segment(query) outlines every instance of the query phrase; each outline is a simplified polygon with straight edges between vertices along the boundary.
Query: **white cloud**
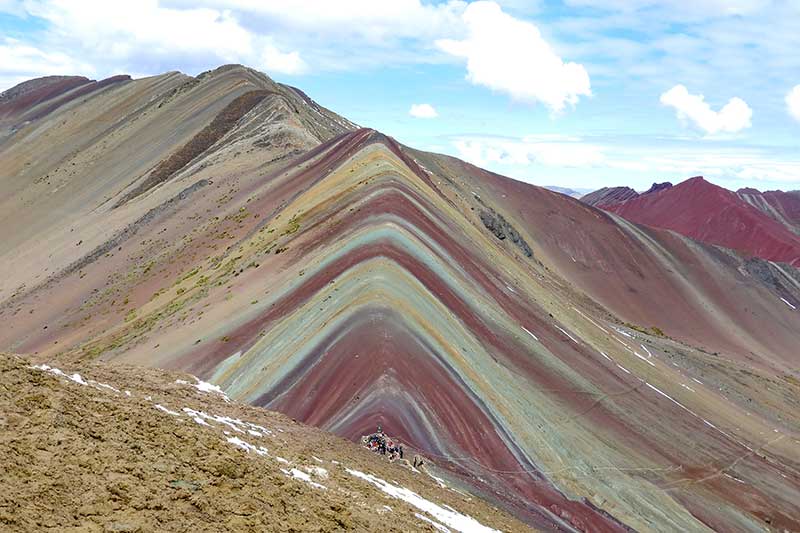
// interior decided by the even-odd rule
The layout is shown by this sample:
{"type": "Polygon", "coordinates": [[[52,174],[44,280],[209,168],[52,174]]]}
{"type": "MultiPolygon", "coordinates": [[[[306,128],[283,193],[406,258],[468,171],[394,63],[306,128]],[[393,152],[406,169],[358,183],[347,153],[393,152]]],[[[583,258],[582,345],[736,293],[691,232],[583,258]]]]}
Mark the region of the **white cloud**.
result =
{"type": "MultiPolygon", "coordinates": [[[[793,117],[800,122],[800,85],[796,85],[786,96],[785,100],[790,114],[793,117]]],[[[800,180],[800,177],[797,178],[800,180]]]]}
{"type": "Polygon", "coordinates": [[[29,12],[52,23],[56,33],[99,54],[123,57],[135,50],[152,54],[210,53],[231,61],[240,55],[253,53],[253,36],[241,26],[231,13],[202,8],[181,10],[161,7],[156,0],[144,0],[137,2],[108,2],[101,0],[74,2],[67,0],[49,0],[29,4],[29,12]]]}
{"type": "Polygon", "coordinates": [[[711,135],[719,133],[735,133],[751,126],[752,110],[744,100],[736,97],[730,99],[727,104],[718,111],[713,111],[702,95],[696,95],[690,94],[685,86],[679,84],[661,95],[660,100],[663,105],[674,108],[681,120],[689,120],[702,130],[711,135]]]}
{"type": "Polygon", "coordinates": [[[506,93],[518,100],[528,102],[541,102],[554,111],[562,111],[566,105],[575,105],[581,96],[591,96],[589,75],[582,65],[570,62],[566,63],[555,53],[534,24],[514,18],[506,13],[495,2],[479,1],[470,4],[464,12],[463,19],[467,29],[467,37],[461,40],[440,39],[435,42],[440,49],[454,56],[465,58],[467,62],[467,79],[473,83],[506,93]]]}
{"type": "Polygon", "coordinates": [[[308,67],[297,51],[285,53],[280,51],[273,44],[266,44],[263,49],[261,56],[260,68],[264,69],[267,72],[278,72],[288,74],[300,74],[307,71],[308,67]]]}
{"type": "Polygon", "coordinates": [[[365,39],[377,45],[385,44],[385,40],[405,37],[418,38],[426,37],[433,38],[449,32],[453,25],[459,22],[461,14],[466,6],[466,2],[455,0],[439,3],[423,3],[419,0],[392,0],[388,1],[366,0],[292,0],[290,7],[282,2],[267,2],[256,0],[176,0],[172,3],[190,8],[200,5],[221,10],[232,10],[249,13],[253,17],[269,18],[273,27],[279,26],[312,32],[315,38],[319,35],[356,37],[365,39]]]}
{"type": "Polygon", "coordinates": [[[48,52],[12,38],[6,38],[0,45],[0,73],[11,74],[37,75],[42,74],[74,74],[77,68],[81,70],[92,69],[87,65],[82,63],[61,52],[48,52]]]}
{"type": "Polygon", "coordinates": [[[8,13],[13,15],[18,16],[24,15],[25,12],[21,0],[0,0],[0,13],[8,13]]]}
{"type": "Polygon", "coordinates": [[[731,189],[747,186],[753,186],[763,189],[777,188],[786,190],[797,189],[800,172],[800,156],[789,148],[775,148],[760,146],[744,146],[732,140],[716,140],[700,144],[693,140],[664,138],[656,142],[643,138],[592,136],[579,137],[554,134],[517,137],[500,137],[472,135],[463,135],[450,138],[452,150],[445,150],[469,162],[514,178],[544,185],[556,183],[573,187],[599,188],[604,186],[627,185],[642,189],[648,188],[653,181],[671,181],[675,183],[692,176],[702,175],[731,189]]]}
{"type": "MultiPolygon", "coordinates": [[[[231,11],[202,7],[165,7],[156,0],[144,0],[137,2],[108,2],[100,0],[73,1],[65,0],[30,0],[22,4],[26,14],[45,21],[47,25],[36,37],[36,48],[41,53],[18,57],[18,68],[26,72],[40,74],[62,73],[67,70],[70,74],[101,75],[127,71],[157,73],[180,68],[195,72],[224,63],[240,62],[263,69],[268,73],[298,74],[307,71],[307,64],[298,52],[278,45],[272,36],[252,31],[240,22],[241,16],[231,11]],[[49,61],[51,57],[63,56],[62,49],[83,61],[49,61]],[[39,68],[43,60],[55,66],[46,70],[39,68]]],[[[0,75],[9,69],[5,61],[0,61],[0,75]]]]}
{"type": "Polygon", "coordinates": [[[0,91],[4,90],[28,79],[48,75],[69,75],[79,73],[90,75],[94,74],[94,68],[90,65],[77,60],[62,52],[54,51],[45,51],[33,46],[11,38],[6,38],[0,42],[0,91]]]}
{"type": "Polygon", "coordinates": [[[422,104],[412,104],[409,111],[409,115],[416,118],[420,118],[427,119],[439,117],[436,109],[432,105],[425,103],[422,104]]]}
{"type": "Polygon", "coordinates": [[[559,167],[578,168],[598,166],[605,163],[605,156],[601,147],[590,143],[585,143],[579,138],[558,135],[526,136],[522,138],[482,137],[459,136],[452,141],[461,158],[478,166],[495,165],[524,166],[532,164],[538,164],[548,167],[559,167]]]}
{"type": "Polygon", "coordinates": [[[773,0],[695,0],[690,2],[685,0],[565,0],[568,5],[579,7],[589,7],[606,10],[629,12],[644,10],[657,10],[668,16],[671,20],[694,19],[705,17],[721,17],[751,14],[763,9],[771,4],[773,0]]]}

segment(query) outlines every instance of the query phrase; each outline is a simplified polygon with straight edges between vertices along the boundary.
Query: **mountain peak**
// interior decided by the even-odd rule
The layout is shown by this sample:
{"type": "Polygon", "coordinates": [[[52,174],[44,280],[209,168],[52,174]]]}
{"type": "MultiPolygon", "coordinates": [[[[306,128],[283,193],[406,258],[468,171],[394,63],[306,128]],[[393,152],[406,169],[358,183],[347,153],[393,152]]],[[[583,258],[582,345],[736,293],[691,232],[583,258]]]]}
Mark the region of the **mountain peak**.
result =
{"type": "Polygon", "coordinates": [[[605,187],[585,195],[579,199],[586,204],[592,205],[597,207],[621,203],[638,197],[640,195],[633,189],[626,186],[620,186],[616,187],[605,187]]]}
{"type": "Polygon", "coordinates": [[[660,183],[654,182],[651,187],[647,191],[641,194],[651,194],[663,190],[671,188],[673,186],[671,182],[666,182],[660,183]]]}

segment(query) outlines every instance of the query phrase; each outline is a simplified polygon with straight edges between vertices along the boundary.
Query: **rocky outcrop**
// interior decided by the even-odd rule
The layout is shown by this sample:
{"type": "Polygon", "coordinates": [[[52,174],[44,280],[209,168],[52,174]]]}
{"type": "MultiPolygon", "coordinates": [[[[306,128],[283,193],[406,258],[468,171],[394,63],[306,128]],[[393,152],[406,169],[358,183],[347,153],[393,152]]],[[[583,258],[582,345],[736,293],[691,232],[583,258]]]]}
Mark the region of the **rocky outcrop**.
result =
{"type": "Polygon", "coordinates": [[[671,188],[673,186],[671,182],[667,182],[659,183],[654,182],[650,188],[645,192],[641,194],[643,195],[650,194],[671,188]]]}
{"type": "Polygon", "coordinates": [[[533,253],[530,247],[526,241],[512,225],[506,221],[504,217],[493,210],[489,209],[480,213],[480,217],[485,227],[499,239],[504,241],[507,237],[513,243],[528,257],[532,257],[533,253]]]}
{"type": "Polygon", "coordinates": [[[636,191],[628,187],[621,186],[619,187],[610,187],[603,188],[583,196],[580,199],[581,202],[597,207],[602,207],[608,205],[614,205],[640,196],[636,191]]]}

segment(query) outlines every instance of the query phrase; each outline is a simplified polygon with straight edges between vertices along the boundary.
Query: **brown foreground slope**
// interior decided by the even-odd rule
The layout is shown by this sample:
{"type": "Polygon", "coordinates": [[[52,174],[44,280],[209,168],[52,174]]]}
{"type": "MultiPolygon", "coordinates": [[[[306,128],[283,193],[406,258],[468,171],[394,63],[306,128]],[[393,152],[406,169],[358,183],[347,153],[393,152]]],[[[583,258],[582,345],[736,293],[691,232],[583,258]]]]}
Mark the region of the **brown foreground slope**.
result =
{"type": "Polygon", "coordinates": [[[49,531],[116,532],[178,531],[435,531],[447,524],[453,531],[528,531],[527,527],[493,508],[400,463],[391,463],[349,442],[268,411],[231,402],[218,392],[197,390],[192,376],[132,367],[90,365],[78,374],[44,367],[35,368],[23,358],[0,353],[0,529],[9,532],[49,531]]]}

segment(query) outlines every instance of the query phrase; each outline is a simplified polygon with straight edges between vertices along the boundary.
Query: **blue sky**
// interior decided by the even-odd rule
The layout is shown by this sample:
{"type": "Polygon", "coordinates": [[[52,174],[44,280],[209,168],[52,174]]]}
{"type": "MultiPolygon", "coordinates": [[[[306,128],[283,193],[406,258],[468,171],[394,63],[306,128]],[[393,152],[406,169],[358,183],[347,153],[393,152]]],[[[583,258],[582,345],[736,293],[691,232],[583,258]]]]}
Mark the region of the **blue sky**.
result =
{"type": "Polygon", "coordinates": [[[28,78],[50,74],[81,74],[95,79],[122,72],[138,77],[176,69],[191,74],[234,61],[262,70],[277,80],[296,85],[324,105],[362,125],[374,127],[414,147],[451,154],[512,177],[533,183],[591,189],[620,183],[644,190],[654,181],[677,181],[700,174],[727,188],[800,189],[800,7],[796,0],[521,0],[425,2],[421,0],[262,1],[254,0],[143,0],[136,2],[45,0],[0,0],[0,91],[28,78]]]}

